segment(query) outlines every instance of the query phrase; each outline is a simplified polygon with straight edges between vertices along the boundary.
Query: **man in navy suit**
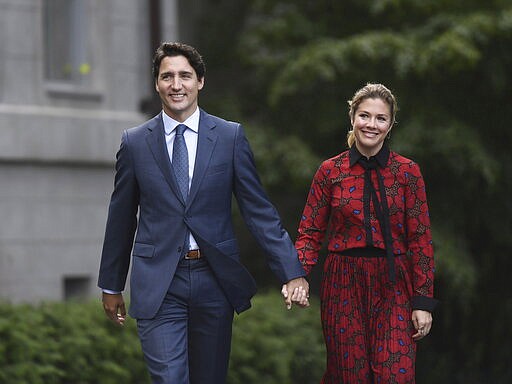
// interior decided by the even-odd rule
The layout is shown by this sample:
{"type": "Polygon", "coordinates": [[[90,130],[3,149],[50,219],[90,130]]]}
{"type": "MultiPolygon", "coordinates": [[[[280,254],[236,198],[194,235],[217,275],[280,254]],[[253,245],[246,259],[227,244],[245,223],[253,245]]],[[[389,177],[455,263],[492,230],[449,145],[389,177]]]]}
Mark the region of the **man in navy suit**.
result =
{"type": "Polygon", "coordinates": [[[254,279],[239,261],[239,249],[234,234],[231,213],[232,195],[236,198],[241,213],[252,234],[266,253],[269,266],[287,290],[286,300],[306,307],[309,287],[292,242],[282,225],[278,214],[264,192],[255,168],[252,152],[241,125],[210,115],[198,107],[198,94],[204,85],[205,66],[201,57],[193,47],[179,43],[163,43],[156,51],[153,63],[153,72],[156,90],[161,98],[163,110],[160,114],[139,126],[123,132],[120,149],[117,154],[115,184],[110,203],[100,268],[98,285],[103,289],[103,306],[108,317],[117,324],[124,324],[126,312],[122,295],[131,259],[130,294],[130,316],[136,319],[143,352],[153,383],[186,384],[225,384],[230,350],[233,314],[247,310],[256,291],[254,279]]]}

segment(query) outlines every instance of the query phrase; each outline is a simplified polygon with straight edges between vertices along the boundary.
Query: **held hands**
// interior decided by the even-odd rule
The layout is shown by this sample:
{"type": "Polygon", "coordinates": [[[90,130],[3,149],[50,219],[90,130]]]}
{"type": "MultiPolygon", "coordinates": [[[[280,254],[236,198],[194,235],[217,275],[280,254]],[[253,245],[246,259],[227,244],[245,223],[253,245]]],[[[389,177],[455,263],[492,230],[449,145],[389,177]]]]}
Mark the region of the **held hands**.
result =
{"type": "Polygon", "coordinates": [[[305,278],[302,277],[291,280],[282,286],[281,292],[283,296],[287,309],[291,309],[293,302],[303,308],[308,307],[309,305],[309,284],[305,278]]]}
{"type": "Polygon", "coordinates": [[[123,326],[126,318],[126,311],[124,302],[123,297],[121,293],[117,294],[110,294],[103,292],[102,297],[103,307],[106,314],[109,319],[119,326],[123,326]]]}
{"type": "Polygon", "coordinates": [[[412,313],[412,321],[415,328],[418,331],[412,336],[414,340],[418,341],[427,336],[430,331],[432,324],[432,315],[430,312],[422,310],[414,310],[412,313]]]}

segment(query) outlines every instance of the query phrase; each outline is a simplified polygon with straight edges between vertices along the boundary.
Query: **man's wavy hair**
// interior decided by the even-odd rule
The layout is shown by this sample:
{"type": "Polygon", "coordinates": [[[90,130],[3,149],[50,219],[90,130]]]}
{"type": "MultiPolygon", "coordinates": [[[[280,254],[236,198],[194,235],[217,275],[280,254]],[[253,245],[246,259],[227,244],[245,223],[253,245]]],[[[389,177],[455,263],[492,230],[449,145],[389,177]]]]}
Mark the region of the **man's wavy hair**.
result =
{"type": "Polygon", "coordinates": [[[177,42],[163,42],[156,50],[153,58],[152,73],[155,81],[158,79],[159,72],[161,61],[166,57],[184,56],[195,71],[199,81],[205,77],[206,68],[202,58],[195,48],[186,44],[177,42]]]}

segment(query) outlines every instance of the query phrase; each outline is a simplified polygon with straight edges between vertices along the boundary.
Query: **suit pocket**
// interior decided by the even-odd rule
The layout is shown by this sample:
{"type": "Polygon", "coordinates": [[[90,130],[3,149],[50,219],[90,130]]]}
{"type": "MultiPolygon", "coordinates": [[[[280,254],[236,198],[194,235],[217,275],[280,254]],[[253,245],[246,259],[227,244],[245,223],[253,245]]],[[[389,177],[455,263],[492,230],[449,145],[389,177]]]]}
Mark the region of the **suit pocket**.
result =
{"type": "Polygon", "coordinates": [[[155,249],[154,245],[149,244],[139,243],[136,242],[134,245],[133,252],[133,256],[144,257],[149,258],[153,257],[155,249]]]}
{"type": "Polygon", "coordinates": [[[228,164],[224,163],[225,164],[222,164],[211,166],[207,169],[206,175],[209,176],[209,175],[213,175],[225,172],[225,171],[227,168],[228,164]]]}

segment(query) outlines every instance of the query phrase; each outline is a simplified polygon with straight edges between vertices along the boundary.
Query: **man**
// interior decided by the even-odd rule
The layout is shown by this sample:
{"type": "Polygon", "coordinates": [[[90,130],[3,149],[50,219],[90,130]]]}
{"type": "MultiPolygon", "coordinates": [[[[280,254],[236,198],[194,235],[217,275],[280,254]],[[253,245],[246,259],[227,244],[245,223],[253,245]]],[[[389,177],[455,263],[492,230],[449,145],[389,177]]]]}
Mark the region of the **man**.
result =
{"type": "Polygon", "coordinates": [[[223,384],[226,380],[230,349],[233,312],[240,313],[250,307],[250,299],[256,292],[254,279],[239,261],[239,252],[231,218],[231,204],[233,193],[246,224],[268,256],[269,266],[283,284],[288,307],[294,302],[306,307],[309,287],[292,242],[281,224],[279,216],[262,189],[255,167],[252,153],[241,125],[210,115],[198,107],[198,94],[204,85],[205,67],[201,57],[193,47],[179,43],[163,43],[156,51],[153,63],[155,87],[161,99],[163,112],[140,126],[124,131],[117,156],[115,184],[109,208],[98,284],[103,290],[103,305],[107,316],[117,324],[124,324],[126,313],[122,293],[132,258],[130,315],[136,319],[143,352],[153,383],[192,384],[223,384]]]}

